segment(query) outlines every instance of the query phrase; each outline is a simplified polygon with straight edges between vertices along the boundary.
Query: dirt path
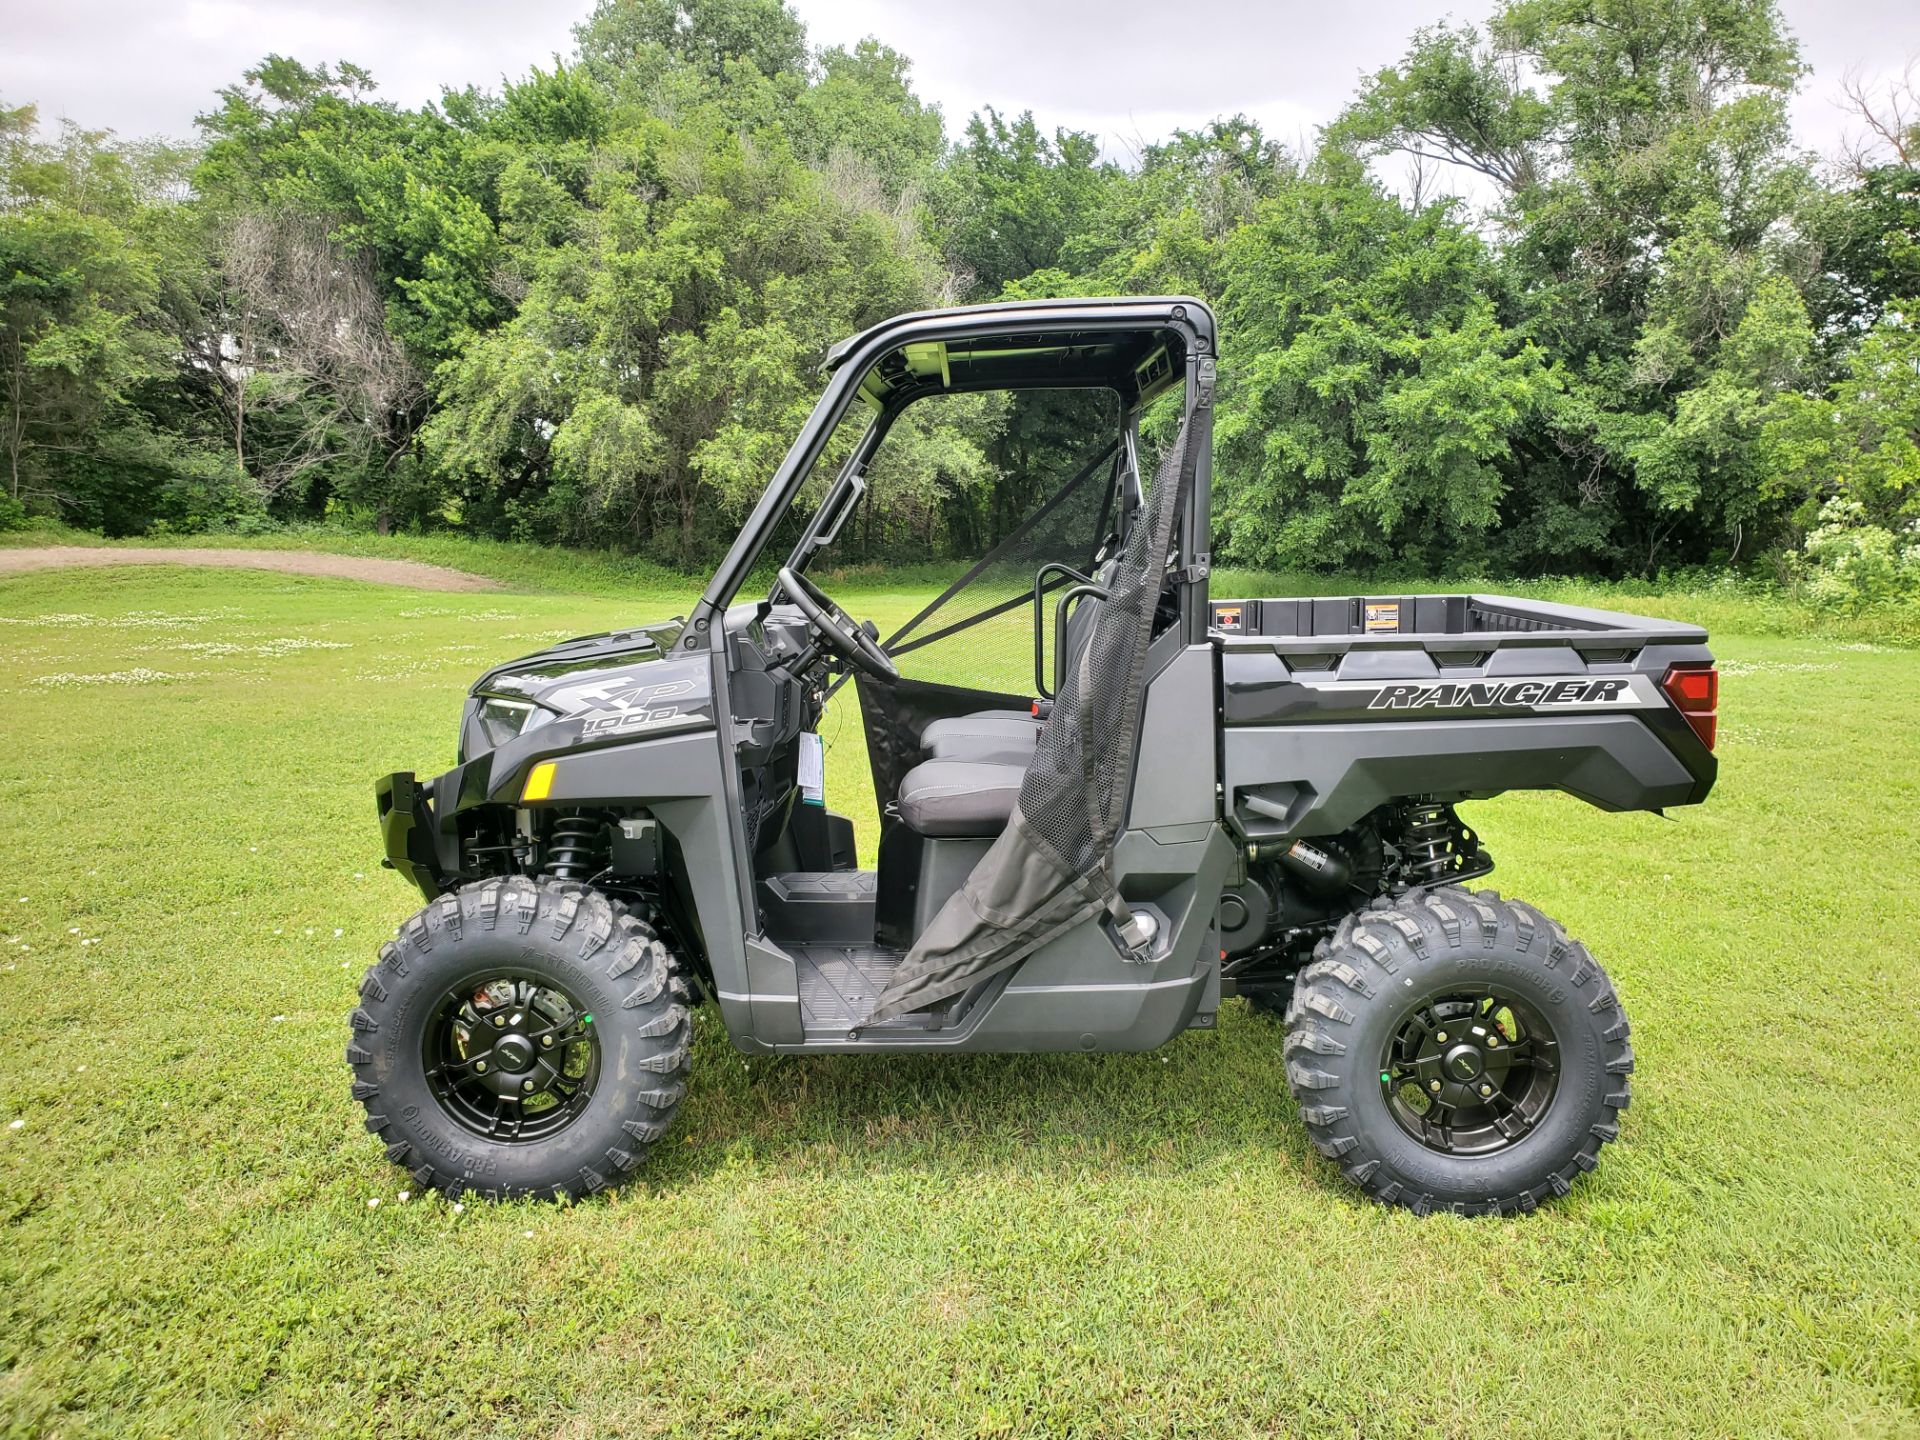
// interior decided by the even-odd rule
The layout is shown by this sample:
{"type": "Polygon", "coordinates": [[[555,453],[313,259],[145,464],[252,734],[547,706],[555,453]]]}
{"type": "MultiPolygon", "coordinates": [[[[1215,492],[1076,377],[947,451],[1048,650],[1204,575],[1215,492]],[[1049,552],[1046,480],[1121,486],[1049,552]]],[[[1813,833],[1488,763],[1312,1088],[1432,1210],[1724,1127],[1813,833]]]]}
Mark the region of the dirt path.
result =
{"type": "Polygon", "coordinates": [[[480,591],[501,589],[497,581],[440,566],[419,562],[324,553],[259,549],[179,548],[159,549],[105,547],[50,546],[29,548],[0,547],[0,576],[55,568],[163,564],[245,568],[295,574],[376,582],[439,591],[480,591]]]}

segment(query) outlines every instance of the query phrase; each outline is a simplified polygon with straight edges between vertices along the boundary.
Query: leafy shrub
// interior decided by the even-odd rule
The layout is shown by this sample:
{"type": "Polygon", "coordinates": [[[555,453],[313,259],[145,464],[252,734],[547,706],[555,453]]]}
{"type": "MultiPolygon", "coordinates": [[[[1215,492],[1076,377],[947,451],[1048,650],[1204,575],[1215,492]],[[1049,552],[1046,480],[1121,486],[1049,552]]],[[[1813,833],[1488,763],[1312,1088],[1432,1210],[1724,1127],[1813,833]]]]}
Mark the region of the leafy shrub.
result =
{"type": "Polygon", "coordinates": [[[1868,522],[1863,505],[1851,499],[1834,498],[1821,507],[1818,526],[1807,536],[1803,555],[1797,558],[1796,578],[1805,597],[1820,608],[1851,614],[1884,605],[1920,600],[1920,520],[1909,520],[1892,529],[1868,522]]]}

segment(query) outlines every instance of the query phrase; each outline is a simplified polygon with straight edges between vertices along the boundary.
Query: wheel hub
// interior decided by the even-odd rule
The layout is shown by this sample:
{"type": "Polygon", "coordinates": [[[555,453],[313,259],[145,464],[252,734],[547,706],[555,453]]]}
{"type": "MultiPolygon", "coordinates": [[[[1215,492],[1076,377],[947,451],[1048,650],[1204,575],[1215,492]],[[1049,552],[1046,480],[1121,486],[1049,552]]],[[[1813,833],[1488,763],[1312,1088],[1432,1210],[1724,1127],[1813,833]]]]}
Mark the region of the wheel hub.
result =
{"type": "Polygon", "coordinates": [[[1388,1109],[1402,1129],[1433,1151],[1462,1156],[1495,1153],[1517,1143],[1536,1127],[1554,1096],[1558,1075],[1558,1045],[1540,1014],[1520,997],[1487,985],[1460,985],[1413,1002],[1392,1031],[1382,1058],[1381,1081],[1388,1109]]]}
{"type": "Polygon", "coordinates": [[[491,1049],[496,1063],[501,1070],[516,1074],[524,1072],[533,1065],[535,1054],[533,1044],[522,1034],[516,1032],[500,1039],[491,1049]]]}
{"type": "Polygon", "coordinates": [[[591,1018],[567,994],[544,979],[498,974],[463,983],[442,998],[425,1038],[426,1076],[443,1110],[462,1127],[485,1138],[506,1143],[542,1139],[564,1128],[586,1107],[599,1074],[600,1048],[591,1018]]]}

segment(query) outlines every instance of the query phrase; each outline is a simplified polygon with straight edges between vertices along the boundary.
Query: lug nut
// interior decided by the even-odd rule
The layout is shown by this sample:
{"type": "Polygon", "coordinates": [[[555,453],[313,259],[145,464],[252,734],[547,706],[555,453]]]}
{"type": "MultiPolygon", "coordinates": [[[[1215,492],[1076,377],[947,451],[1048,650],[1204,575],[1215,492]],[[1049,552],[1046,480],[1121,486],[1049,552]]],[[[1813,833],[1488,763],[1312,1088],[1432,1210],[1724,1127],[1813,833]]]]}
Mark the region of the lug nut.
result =
{"type": "Polygon", "coordinates": [[[1484,1097],[1490,1096],[1492,1092],[1492,1088],[1490,1084],[1483,1083],[1479,1088],[1480,1094],[1484,1097]]]}
{"type": "Polygon", "coordinates": [[[504,1028],[506,1021],[505,1016],[497,1015],[492,1018],[492,1023],[495,1028],[504,1028]]]}
{"type": "Polygon", "coordinates": [[[541,1048],[552,1048],[553,1040],[551,1035],[543,1035],[540,1040],[541,1048]]]}
{"type": "Polygon", "coordinates": [[[475,1067],[476,1073],[485,1074],[488,1068],[487,1062],[483,1060],[476,1062],[475,1067]]]}
{"type": "Polygon", "coordinates": [[[1437,1093],[1442,1089],[1442,1082],[1436,1079],[1429,1082],[1429,1087],[1430,1091],[1437,1093]]]}
{"type": "Polygon", "coordinates": [[[1437,1033],[1436,1040],[1439,1043],[1446,1043],[1449,1037],[1446,1031],[1442,1030],[1437,1033]]]}
{"type": "Polygon", "coordinates": [[[1497,1048],[1500,1042],[1498,1035],[1488,1035],[1487,1043],[1490,1048],[1497,1048]]]}
{"type": "Polygon", "coordinates": [[[528,1079],[523,1082],[522,1088],[524,1093],[532,1093],[535,1087],[534,1080],[528,1079]]]}

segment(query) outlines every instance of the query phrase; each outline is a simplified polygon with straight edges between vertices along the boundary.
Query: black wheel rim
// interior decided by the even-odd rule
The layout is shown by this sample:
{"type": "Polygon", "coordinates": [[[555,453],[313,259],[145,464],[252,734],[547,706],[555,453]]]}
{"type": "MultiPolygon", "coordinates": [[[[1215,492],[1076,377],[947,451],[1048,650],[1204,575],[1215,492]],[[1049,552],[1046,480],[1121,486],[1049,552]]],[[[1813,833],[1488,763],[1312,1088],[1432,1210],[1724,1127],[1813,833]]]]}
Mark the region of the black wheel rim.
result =
{"type": "Polygon", "coordinates": [[[501,1143],[529,1143],[550,1137],[569,1126],[588,1106],[600,1073],[601,1055],[594,1020],[565,990],[548,981],[502,970],[470,977],[440,999],[424,1039],[426,1079],[443,1111],[472,1134],[501,1143]]]}
{"type": "Polygon", "coordinates": [[[1492,985],[1457,985],[1430,994],[1411,1005],[1392,1033],[1381,1061],[1381,1082],[1388,1109],[1403,1130],[1429,1149],[1457,1157],[1497,1154],[1521,1142],[1540,1125],[1557,1091],[1560,1063],[1558,1038],[1537,1010],[1520,997],[1492,985]]]}

